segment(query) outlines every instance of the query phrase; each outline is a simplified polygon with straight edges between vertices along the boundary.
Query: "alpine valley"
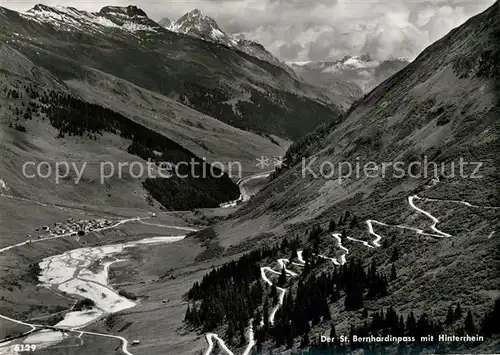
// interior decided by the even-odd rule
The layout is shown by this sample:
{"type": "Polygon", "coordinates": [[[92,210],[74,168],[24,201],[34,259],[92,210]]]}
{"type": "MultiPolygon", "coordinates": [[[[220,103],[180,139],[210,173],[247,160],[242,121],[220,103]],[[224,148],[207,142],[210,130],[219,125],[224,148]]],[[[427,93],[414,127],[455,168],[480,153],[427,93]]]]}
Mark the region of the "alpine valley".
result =
{"type": "Polygon", "coordinates": [[[214,19],[195,9],[176,20],[154,20],[138,6],[106,6],[96,13],[70,7],[38,5],[23,13],[0,7],[0,354],[17,355],[32,352],[43,355],[317,354],[497,353],[500,348],[500,239],[499,152],[500,6],[498,2],[426,48],[414,61],[399,58],[376,62],[367,54],[356,53],[337,61],[284,63],[258,43],[224,32],[214,19]],[[170,176],[160,174],[164,162],[177,167],[170,176]]]}

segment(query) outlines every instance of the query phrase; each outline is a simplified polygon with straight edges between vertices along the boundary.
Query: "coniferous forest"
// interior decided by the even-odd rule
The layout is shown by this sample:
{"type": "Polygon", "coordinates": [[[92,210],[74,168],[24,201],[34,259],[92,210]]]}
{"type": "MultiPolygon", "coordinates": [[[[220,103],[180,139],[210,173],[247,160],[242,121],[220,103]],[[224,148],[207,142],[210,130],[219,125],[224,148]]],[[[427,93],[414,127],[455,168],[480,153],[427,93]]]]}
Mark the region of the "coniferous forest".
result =
{"type": "MultiPolygon", "coordinates": [[[[380,300],[387,296],[389,281],[397,278],[398,249],[394,247],[389,261],[391,272],[387,275],[381,272],[374,258],[366,265],[354,258],[342,266],[325,267],[329,261],[317,256],[320,240],[328,233],[340,226],[351,228],[356,226],[357,217],[346,212],[338,221],[334,218],[324,230],[318,225],[312,227],[301,242],[298,238],[291,241],[285,239],[272,247],[259,248],[233,261],[211,271],[199,282],[195,282],[186,295],[188,303],[185,318],[186,324],[205,333],[220,328],[224,329],[225,339],[233,346],[243,346],[247,343],[246,330],[252,321],[258,353],[266,342],[275,347],[291,347],[326,349],[337,348],[338,351],[366,347],[366,343],[351,341],[355,337],[404,337],[406,345],[438,347],[437,335],[444,333],[460,336],[465,334],[491,336],[499,333],[500,299],[482,319],[474,319],[472,312],[462,309],[459,301],[449,307],[446,319],[435,319],[425,313],[407,312],[401,313],[390,306],[375,310],[365,309],[365,302],[369,300],[380,300]],[[287,277],[284,269],[274,277],[272,286],[262,281],[260,268],[274,263],[279,258],[287,258],[291,262],[297,261],[299,248],[303,250],[302,257],[306,261],[297,277],[287,277]],[[343,310],[357,315],[355,323],[351,323],[348,332],[348,340],[341,343],[337,334],[336,321],[332,315],[333,307],[340,306],[343,310]],[[280,287],[287,289],[282,304],[277,311],[272,325],[268,317],[279,302],[280,287]],[[323,330],[326,324],[330,329],[329,334],[334,340],[327,342],[321,341],[322,334],[314,330],[317,325],[323,330]],[[422,337],[434,336],[432,341],[421,342],[422,337]]],[[[391,346],[394,341],[388,341],[378,345],[391,346]]]]}

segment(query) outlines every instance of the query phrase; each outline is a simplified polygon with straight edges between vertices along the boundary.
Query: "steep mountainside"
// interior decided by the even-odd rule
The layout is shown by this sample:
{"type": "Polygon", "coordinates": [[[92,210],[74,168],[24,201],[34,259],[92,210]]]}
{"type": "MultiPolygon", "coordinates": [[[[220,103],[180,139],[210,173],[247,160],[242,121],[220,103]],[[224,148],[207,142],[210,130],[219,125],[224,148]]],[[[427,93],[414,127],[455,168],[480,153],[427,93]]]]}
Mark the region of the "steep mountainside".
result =
{"type": "Polygon", "coordinates": [[[261,135],[236,128],[197,111],[161,94],[148,90],[130,82],[97,70],[91,70],[83,82],[77,79],[65,81],[67,85],[87,101],[112,109],[133,120],[141,123],[162,133],[200,157],[205,157],[208,162],[241,162],[246,175],[258,171],[255,159],[263,155],[270,156],[282,156],[289,142],[272,135],[261,135]]]}
{"type": "MultiPolygon", "coordinates": [[[[307,157],[307,167],[314,157],[313,171],[324,161],[339,162],[371,161],[378,162],[402,161],[408,163],[425,155],[434,161],[449,164],[460,157],[484,161],[482,169],[485,176],[481,181],[470,179],[444,180],[432,189],[438,193],[446,191],[451,195],[480,200],[491,205],[500,203],[496,198],[488,194],[494,186],[489,184],[494,176],[493,162],[498,144],[498,121],[494,118],[498,110],[498,50],[496,39],[499,33],[496,4],[484,13],[475,17],[426,49],[416,60],[376,88],[352,109],[346,119],[339,125],[312,132],[309,137],[322,136],[321,140],[301,139],[289,149],[288,156],[302,155],[307,157]],[[308,150],[310,142],[314,143],[314,150],[308,150]]],[[[267,193],[259,195],[258,200],[279,201],[284,196],[290,206],[299,201],[302,208],[316,197],[318,192],[332,201],[341,200],[364,189],[364,194],[375,193],[379,196],[384,193],[395,194],[423,187],[427,180],[410,178],[387,181],[378,178],[370,180],[362,176],[358,179],[345,179],[336,184],[337,171],[332,179],[311,179],[309,172],[306,180],[299,177],[301,163],[279,174],[269,187],[267,193]],[[306,187],[306,191],[318,191],[304,200],[303,193],[293,194],[306,187]],[[285,191],[278,192],[284,181],[294,184],[285,191]]],[[[279,209],[285,211],[286,205],[279,209]]]]}
{"type": "MultiPolygon", "coordinates": [[[[38,18],[0,8],[0,227],[4,232],[0,240],[2,267],[0,275],[0,352],[18,355],[18,346],[39,339],[39,353],[113,354],[204,354],[389,353],[497,353],[500,339],[500,251],[499,140],[500,18],[498,2],[426,49],[418,58],[357,101],[342,118],[322,116],[337,111],[311,87],[297,81],[276,66],[218,44],[157,28],[136,8],[127,7],[86,15],[65,7],[38,18]],[[230,208],[196,209],[215,206],[223,199],[235,199],[239,189],[227,176],[178,179],[136,178],[130,163],[164,160],[175,162],[194,160],[201,169],[210,167],[199,156],[209,151],[211,159],[243,157],[256,164],[252,153],[287,145],[274,135],[263,134],[260,138],[221,122],[235,119],[221,102],[242,113],[236,123],[251,123],[254,130],[299,136],[287,151],[283,167],[273,173],[264,189],[242,204],[230,208]],[[101,183],[99,164],[128,165],[101,183]],[[71,169],[58,178],[44,173],[67,160],[71,169]],[[441,341],[438,336],[485,336],[477,341],[441,341]],[[22,173],[24,162],[33,162],[26,172],[45,176],[31,178],[22,173]],[[171,212],[160,211],[157,199],[166,208],[195,210],[171,212]],[[236,142],[252,143],[246,156],[236,142]],[[381,338],[354,341],[355,336],[381,338]],[[318,127],[306,134],[305,124],[318,127]],[[243,100],[246,91],[252,92],[251,99],[243,100]],[[39,172],[35,168],[39,162],[46,162],[39,172]],[[73,317],[85,322],[75,325],[73,317]],[[44,324],[57,325],[51,331],[44,324]]],[[[250,178],[241,180],[241,195],[254,188],[250,178]]]]}
{"type": "Polygon", "coordinates": [[[344,103],[336,103],[332,94],[298,81],[283,69],[244,53],[225,46],[168,31],[148,18],[142,10],[132,6],[124,8],[106,7],[97,13],[89,13],[71,8],[39,6],[23,14],[0,8],[0,41],[8,43],[38,65],[47,69],[64,80],[86,80],[91,70],[95,69],[126,80],[143,88],[166,96],[219,120],[241,129],[295,138],[323,122],[337,118],[344,103]]]}
{"type": "Polygon", "coordinates": [[[294,75],[292,71],[264,48],[263,46],[258,43],[240,38],[236,38],[222,31],[214,19],[202,13],[199,9],[194,9],[181,17],[173,23],[166,19],[160,21],[165,28],[174,32],[185,34],[205,40],[224,45],[241,51],[255,57],[280,67],[289,73],[294,75]]]}
{"type": "Polygon", "coordinates": [[[197,207],[213,207],[239,196],[239,189],[226,174],[218,178],[219,170],[210,170],[207,163],[182,146],[158,132],[157,128],[132,119],[110,109],[85,101],[67,85],[8,45],[2,44],[0,48],[0,125],[2,140],[0,155],[2,162],[0,173],[3,184],[7,184],[11,196],[36,198],[45,201],[60,201],[64,203],[87,202],[96,205],[145,207],[154,205],[152,197],[169,209],[189,209],[197,207]],[[160,172],[158,162],[168,162],[173,163],[197,161],[195,169],[182,169],[187,178],[181,178],[175,174],[169,178],[169,171],[160,172]],[[140,171],[127,168],[116,172],[119,162],[142,166],[140,171]],[[202,168],[212,171],[196,179],[195,173],[199,175],[202,168]],[[153,162],[151,168],[145,173],[148,161],[153,162]],[[74,169],[77,165],[83,170],[81,175],[74,169]],[[34,172],[27,172],[29,163],[34,172]],[[40,170],[40,165],[45,165],[45,170],[40,170]],[[108,169],[104,174],[104,165],[108,169]]]}
{"type": "MultiPolygon", "coordinates": [[[[286,289],[273,333],[263,327],[260,339],[276,350],[295,345],[293,337],[300,336],[302,346],[329,347],[317,340],[322,335],[329,335],[331,327],[337,327],[337,334],[365,335],[412,334],[476,334],[486,329],[482,320],[499,296],[499,240],[496,236],[500,227],[499,167],[500,137],[498,86],[500,75],[498,39],[500,35],[499,3],[474,17],[426,49],[410,64],[372,91],[352,109],[340,125],[324,126],[293,144],[286,155],[292,164],[275,173],[271,182],[228,220],[213,228],[227,254],[240,249],[275,246],[273,257],[258,256],[259,263],[283,263],[280,258],[291,258],[296,275],[283,271],[284,276],[273,280],[286,289]],[[308,269],[294,267],[302,262],[296,249],[303,249],[311,262],[308,269]],[[306,301],[315,297],[321,301],[321,316],[306,301]],[[464,313],[456,312],[456,317],[446,317],[447,310],[455,307],[459,302],[464,313]],[[380,330],[378,321],[390,323],[395,314],[396,324],[380,330]],[[421,318],[416,333],[412,327],[413,317],[421,318]],[[305,279],[312,283],[308,290],[302,287],[305,279]],[[323,300],[328,300],[329,310],[325,310],[323,300]],[[334,281],[326,281],[323,272],[334,281]]],[[[499,340],[490,335],[481,343],[438,343],[444,349],[466,353],[489,353],[499,340]]],[[[205,300],[202,296],[196,295],[192,298],[205,300]]]]}
{"type": "MultiPolygon", "coordinates": [[[[256,42],[247,40],[243,38],[229,35],[219,28],[215,20],[195,9],[173,22],[165,18],[160,21],[165,28],[175,32],[185,34],[215,43],[218,43],[243,52],[252,56],[268,62],[281,68],[294,78],[297,78],[297,72],[299,75],[303,73],[298,66],[289,66],[275,57],[260,44],[256,42]]],[[[363,93],[355,83],[355,80],[343,80],[346,79],[352,79],[353,75],[344,78],[340,75],[325,75],[324,81],[313,79],[314,73],[314,68],[309,69],[302,78],[311,85],[329,89],[326,91],[323,90],[323,94],[331,98],[336,103],[340,105],[343,109],[347,109],[355,100],[362,96],[363,93]]]]}
{"type": "Polygon", "coordinates": [[[349,83],[355,87],[359,87],[365,93],[371,90],[395,73],[407,66],[409,61],[405,59],[396,59],[381,61],[383,62],[373,60],[367,55],[362,56],[356,56],[346,57],[339,61],[331,62],[292,62],[288,63],[295,72],[306,81],[314,85],[328,88],[337,86],[341,83],[345,82],[349,83]]]}

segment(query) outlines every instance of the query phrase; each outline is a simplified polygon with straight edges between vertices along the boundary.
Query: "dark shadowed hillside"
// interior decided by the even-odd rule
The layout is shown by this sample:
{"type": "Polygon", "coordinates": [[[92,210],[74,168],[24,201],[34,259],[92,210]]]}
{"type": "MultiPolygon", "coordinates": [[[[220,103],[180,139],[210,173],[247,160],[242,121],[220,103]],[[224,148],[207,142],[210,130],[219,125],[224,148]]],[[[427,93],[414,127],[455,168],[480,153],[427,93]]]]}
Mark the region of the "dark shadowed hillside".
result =
{"type": "MultiPolygon", "coordinates": [[[[183,162],[195,161],[197,165],[194,171],[186,167],[180,173],[190,177],[185,179],[174,176],[167,178],[149,178],[141,177],[146,191],[166,208],[184,210],[200,207],[216,207],[223,202],[235,199],[239,196],[239,190],[227,175],[216,178],[221,172],[217,169],[203,178],[195,179],[190,175],[198,175],[208,164],[183,147],[163,135],[112,110],[82,100],[71,92],[69,88],[59,81],[46,71],[33,65],[21,55],[4,44],[0,50],[3,56],[2,65],[4,71],[0,73],[2,79],[1,101],[8,103],[2,110],[2,122],[9,125],[3,132],[2,149],[2,160],[8,168],[3,167],[2,178],[10,184],[12,176],[18,175],[26,184],[31,182],[24,176],[20,176],[23,169],[13,167],[26,163],[12,157],[25,155],[37,160],[43,157],[42,151],[52,152],[44,158],[55,159],[51,155],[57,150],[61,158],[76,155],[84,156],[93,141],[108,149],[114,146],[130,159],[134,156],[145,164],[148,160],[155,163],[154,168],[158,170],[160,162],[168,162],[174,165],[183,162]],[[46,150],[50,140],[65,146],[70,151],[65,153],[63,149],[46,150]],[[70,149],[68,142],[77,140],[82,144],[80,149],[70,149]],[[110,135],[116,137],[110,143],[105,137],[110,135]],[[52,138],[45,134],[54,131],[52,138]],[[161,194],[157,190],[163,190],[161,194]]],[[[65,179],[65,187],[70,189],[72,184],[71,179],[65,179]]],[[[98,181],[87,181],[89,186],[97,187],[98,181]]],[[[105,161],[115,161],[116,157],[108,157],[105,161]]],[[[26,192],[19,188],[18,194],[22,196],[26,192]]],[[[64,195],[63,191],[57,191],[57,195],[64,195]]],[[[116,184],[123,185],[118,177],[116,184]]],[[[63,186],[53,186],[57,189],[63,186]]]]}

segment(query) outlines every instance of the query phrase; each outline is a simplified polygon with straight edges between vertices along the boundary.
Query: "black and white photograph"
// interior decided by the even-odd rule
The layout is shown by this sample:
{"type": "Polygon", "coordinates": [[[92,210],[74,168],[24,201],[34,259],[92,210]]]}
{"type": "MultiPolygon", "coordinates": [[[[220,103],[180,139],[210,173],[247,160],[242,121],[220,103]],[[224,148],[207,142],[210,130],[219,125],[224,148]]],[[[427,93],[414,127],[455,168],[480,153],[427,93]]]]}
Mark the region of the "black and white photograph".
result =
{"type": "Polygon", "coordinates": [[[0,355],[271,355],[500,354],[500,4],[498,0],[83,0],[0,0],[0,355]]]}

